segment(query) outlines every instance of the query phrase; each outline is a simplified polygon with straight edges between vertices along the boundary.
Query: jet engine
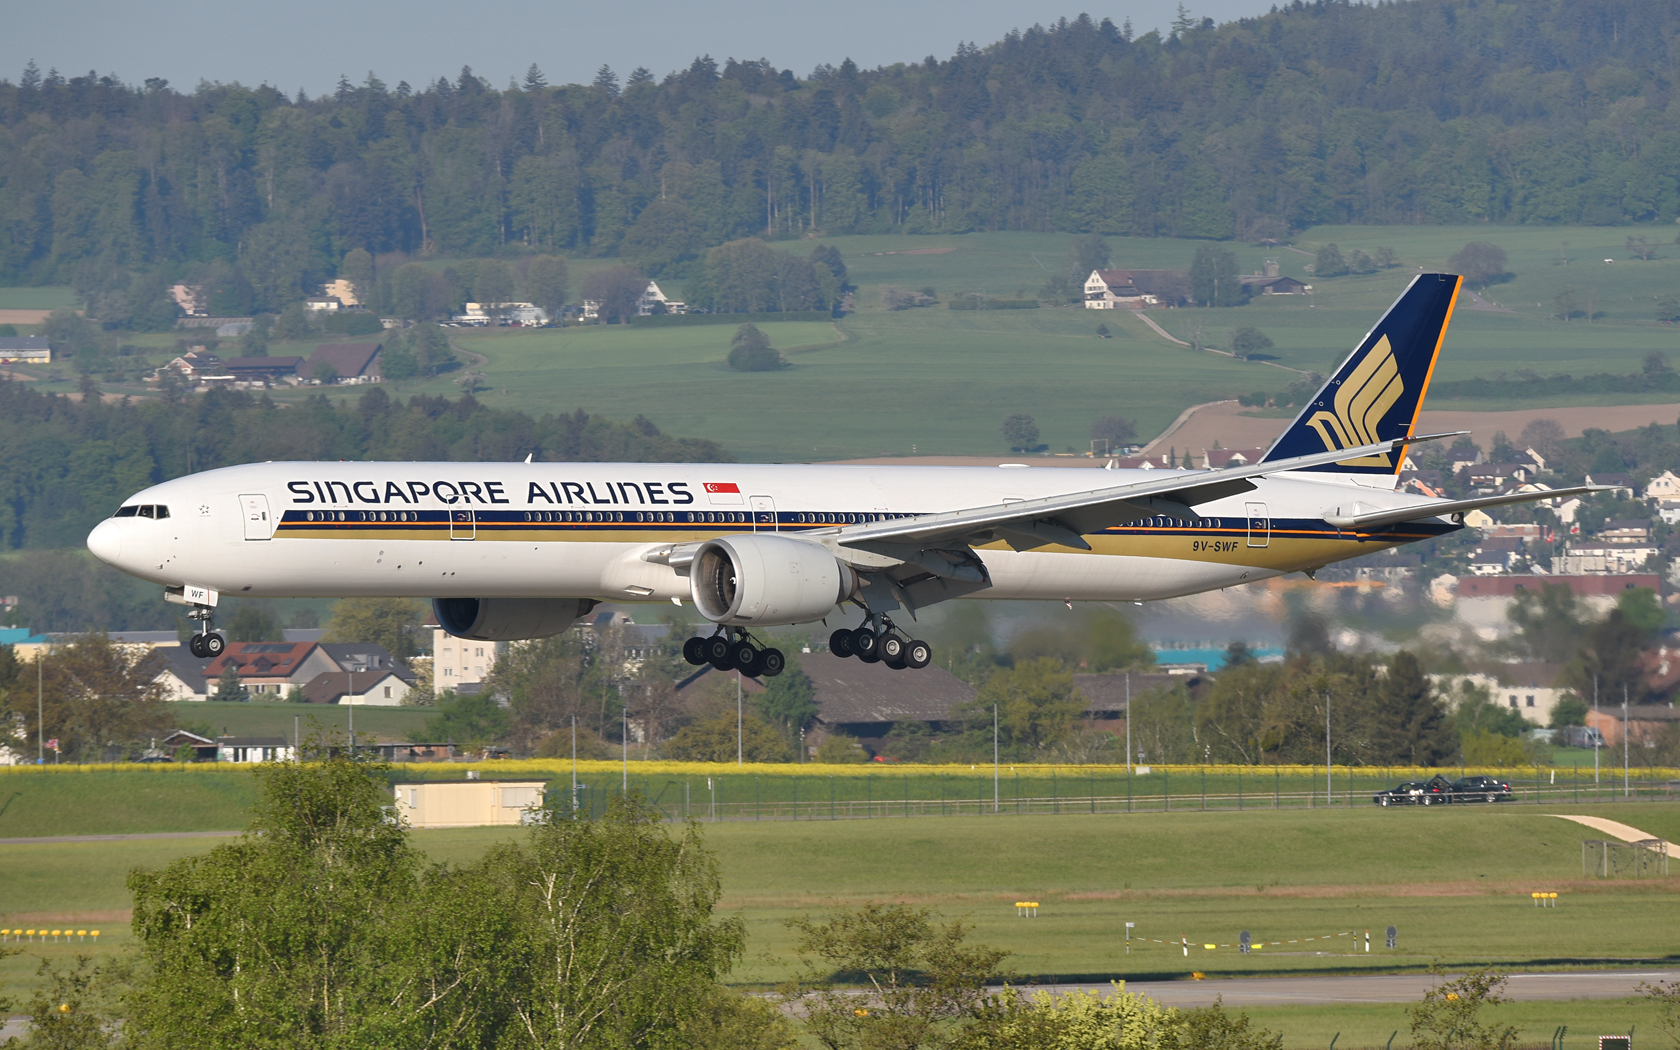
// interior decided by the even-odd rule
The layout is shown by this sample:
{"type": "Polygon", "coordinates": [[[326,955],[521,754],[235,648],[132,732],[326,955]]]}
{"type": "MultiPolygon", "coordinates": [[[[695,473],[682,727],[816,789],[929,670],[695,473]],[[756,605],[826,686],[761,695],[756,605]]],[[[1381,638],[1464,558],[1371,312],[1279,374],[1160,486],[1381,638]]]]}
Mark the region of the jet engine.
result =
{"type": "Polygon", "coordinates": [[[433,610],[439,624],[451,635],[475,640],[500,641],[535,639],[561,633],[599,604],[597,600],[570,598],[439,598],[433,600],[433,610]]]}
{"type": "Polygon", "coordinates": [[[853,596],[859,586],[855,573],[822,546],[770,533],[710,540],[697,549],[690,568],[692,596],[698,610],[711,622],[734,626],[799,624],[821,620],[839,603],[853,596]]]}

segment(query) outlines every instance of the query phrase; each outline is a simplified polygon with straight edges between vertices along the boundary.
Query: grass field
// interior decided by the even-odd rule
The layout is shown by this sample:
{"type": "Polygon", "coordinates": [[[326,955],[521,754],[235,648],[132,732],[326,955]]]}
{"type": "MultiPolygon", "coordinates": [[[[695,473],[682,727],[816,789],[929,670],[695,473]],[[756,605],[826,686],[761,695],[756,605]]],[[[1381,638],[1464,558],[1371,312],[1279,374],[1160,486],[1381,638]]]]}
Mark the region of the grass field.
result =
{"type": "Polygon", "coordinates": [[[419,707],[347,707],[335,705],[270,703],[228,703],[191,701],[166,704],[173,718],[180,727],[207,726],[217,735],[282,735],[292,740],[295,726],[308,738],[312,721],[324,730],[347,734],[352,716],[359,742],[415,741],[423,730],[425,722],[436,715],[436,710],[419,707]]]}
{"type": "MultiPolygon", "coordinates": [[[[1288,385],[1295,373],[1172,345],[1123,311],[1097,313],[1072,307],[961,313],[943,305],[966,294],[1032,298],[1050,274],[1065,268],[1070,235],[1001,233],[926,237],[876,236],[834,238],[858,287],[856,312],[834,325],[779,322],[764,326],[774,345],[788,352],[792,367],[779,373],[735,374],[723,365],[733,327],[459,331],[457,346],[488,357],[481,400],[493,406],[543,412],[579,409],[624,419],[643,413],[669,433],[717,439],[744,460],[799,461],[917,453],[1008,455],[997,427],[1012,412],[1032,414],[1050,451],[1087,450],[1092,419],[1114,413],[1134,419],[1142,436],[1153,436],[1190,404],[1288,385]],[[881,307],[882,287],[933,288],[942,301],[937,307],[895,312],[881,307]],[[1106,324],[1115,338],[1097,338],[1098,324],[1106,324]]],[[[1655,300],[1680,292],[1680,248],[1667,244],[1653,262],[1633,260],[1622,244],[1630,232],[1661,239],[1664,230],[1584,227],[1321,227],[1302,232],[1294,250],[1228,243],[1242,272],[1256,272],[1270,259],[1316,286],[1312,296],[1261,298],[1239,309],[1158,311],[1151,314],[1176,337],[1224,346],[1234,326],[1256,324],[1273,339],[1276,364],[1320,372],[1331,368],[1401,290],[1415,267],[1439,268],[1469,240],[1488,240],[1506,249],[1514,279],[1488,289],[1488,297],[1512,312],[1471,310],[1461,301],[1437,376],[1456,379],[1533,369],[1574,373],[1637,371],[1646,353],[1675,347],[1674,328],[1654,321],[1655,300]],[[1304,270],[1317,246],[1330,241],[1346,250],[1393,246],[1403,266],[1369,276],[1315,279],[1304,270]],[[1554,294],[1565,284],[1594,299],[1597,322],[1552,320],[1554,294]],[[1567,241],[1569,266],[1560,265],[1559,249],[1567,241]]],[[[1114,266],[1187,268],[1201,241],[1111,237],[1114,266]]],[[[0,289],[0,305],[60,305],[65,289],[0,289]]],[[[448,378],[391,386],[394,393],[457,394],[459,389],[448,378]]],[[[161,356],[172,350],[180,333],[132,337],[161,356]]],[[[1431,407],[1534,407],[1538,402],[1453,404],[1431,398],[1431,407]]],[[[274,344],[273,354],[308,353],[314,344],[274,344]]],[[[578,260],[576,280],[588,270],[614,260],[578,260]]],[[[317,391],[275,393],[282,403],[317,391]]],[[[329,396],[354,400],[362,390],[345,389],[329,396]]],[[[1595,396],[1587,401],[1614,405],[1616,396],[1595,396]]]]}
{"type": "Polygon", "coordinates": [[[70,286],[42,286],[38,287],[0,287],[0,309],[39,309],[52,310],[78,307],[80,300],[70,286]]]}
{"type": "MultiPolygon", "coordinates": [[[[1527,806],[1390,811],[1363,809],[962,818],[706,824],[702,832],[723,866],[723,913],[741,916],[751,933],[749,953],[733,979],[754,985],[774,982],[791,969],[787,918],[869,900],[900,899],[969,918],[977,939],[1011,949],[1016,973],[1043,980],[1183,977],[1193,969],[1216,975],[1381,971],[1482,963],[1508,968],[1680,962],[1673,935],[1680,879],[1638,882],[1582,879],[1579,856],[1584,830],[1527,806]],[[1369,929],[1376,932],[1373,951],[1354,953],[1352,937],[1269,946],[1249,956],[1201,944],[1231,945],[1245,928],[1259,941],[1287,941],[1369,929]],[[1562,893],[1558,909],[1532,909],[1532,889],[1562,893]],[[1040,918],[1017,919],[1013,901],[1040,900],[1040,918]],[[1380,931],[1391,923],[1401,930],[1398,951],[1381,948],[1380,931]],[[1135,922],[1133,952],[1125,954],[1125,922],[1135,922]],[[1184,936],[1194,945],[1187,960],[1177,944],[1159,944],[1184,936]]],[[[156,866],[214,846],[203,838],[9,845],[0,850],[0,925],[60,923],[102,929],[101,952],[128,947],[124,875],[133,866],[156,866]]],[[[416,844],[435,861],[463,863],[518,829],[462,829],[413,833],[416,844]]],[[[1680,837],[1680,804],[1559,807],[1560,812],[1604,814],[1668,838],[1680,837]]],[[[28,980],[34,963],[18,957],[0,962],[0,994],[28,980]]],[[[86,945],[29,945],[29,955],[69,955],[86,945]]],[[[175,775],[171,782],[233,778],[175,775]]]]}

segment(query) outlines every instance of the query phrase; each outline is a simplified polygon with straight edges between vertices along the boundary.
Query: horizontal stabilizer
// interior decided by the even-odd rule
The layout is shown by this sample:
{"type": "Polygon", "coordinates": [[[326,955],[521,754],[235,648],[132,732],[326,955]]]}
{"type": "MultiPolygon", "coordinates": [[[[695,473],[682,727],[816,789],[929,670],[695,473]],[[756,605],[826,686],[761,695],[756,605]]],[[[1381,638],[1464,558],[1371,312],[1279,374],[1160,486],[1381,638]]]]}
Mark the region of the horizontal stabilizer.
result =
{"type": "Polygon", "coordinates": [[[1362,531],[1389,525],[1441,516],[1462,514],[1472,510],[1511,505],[1610,490],[1608,486],[1579,486],[1567,488],[1516,493],[1462,500],[1416,505],[1404,508],[1377,510],[1361,513],[1344,513],[1340,507],[1324,512],[1324,520],[1333,527],[1350,531],[1362,531]]]}

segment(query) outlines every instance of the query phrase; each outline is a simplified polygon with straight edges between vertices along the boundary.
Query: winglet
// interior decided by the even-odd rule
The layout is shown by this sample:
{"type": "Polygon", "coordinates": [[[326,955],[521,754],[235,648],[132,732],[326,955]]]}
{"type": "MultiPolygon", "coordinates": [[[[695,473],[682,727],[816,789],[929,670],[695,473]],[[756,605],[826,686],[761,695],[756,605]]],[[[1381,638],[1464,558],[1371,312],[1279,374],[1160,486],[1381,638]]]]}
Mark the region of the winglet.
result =
{"type": "MultiPolygon", "coordinates": [[[[1262,463],[1408,438],[1413,432],[1462,282],[1462,276],[1442,273],[1419,274],[1262,459],[1262,463]]],[[[1402,449],[1303,469],[1325,473],[1396,475],[1404,457],[1402,449]]]]}

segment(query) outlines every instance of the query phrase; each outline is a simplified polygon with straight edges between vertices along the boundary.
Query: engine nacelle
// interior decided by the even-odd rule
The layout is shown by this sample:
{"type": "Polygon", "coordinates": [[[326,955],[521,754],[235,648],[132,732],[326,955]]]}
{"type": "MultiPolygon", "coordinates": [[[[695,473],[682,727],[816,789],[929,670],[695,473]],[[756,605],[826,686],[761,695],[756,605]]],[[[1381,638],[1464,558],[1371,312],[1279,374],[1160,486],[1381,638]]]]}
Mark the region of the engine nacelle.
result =
{"type": "Polygon", "coordinates": [[[569,598],[439,598],[433,600],[433,610],[439,624],[451,635],[475,640],[504,641],[535,639],[561,633],[599,604],[597,600],[569,598]]]}
{"type": "Polygon", "coordinates": [[[769,533],[709,540],[697,550],[690,567],[692,596],[698,610],[711,622],[737,626],[798,624],[820,620],[857,590],[856,574],[822,546],[769,533]]]}

